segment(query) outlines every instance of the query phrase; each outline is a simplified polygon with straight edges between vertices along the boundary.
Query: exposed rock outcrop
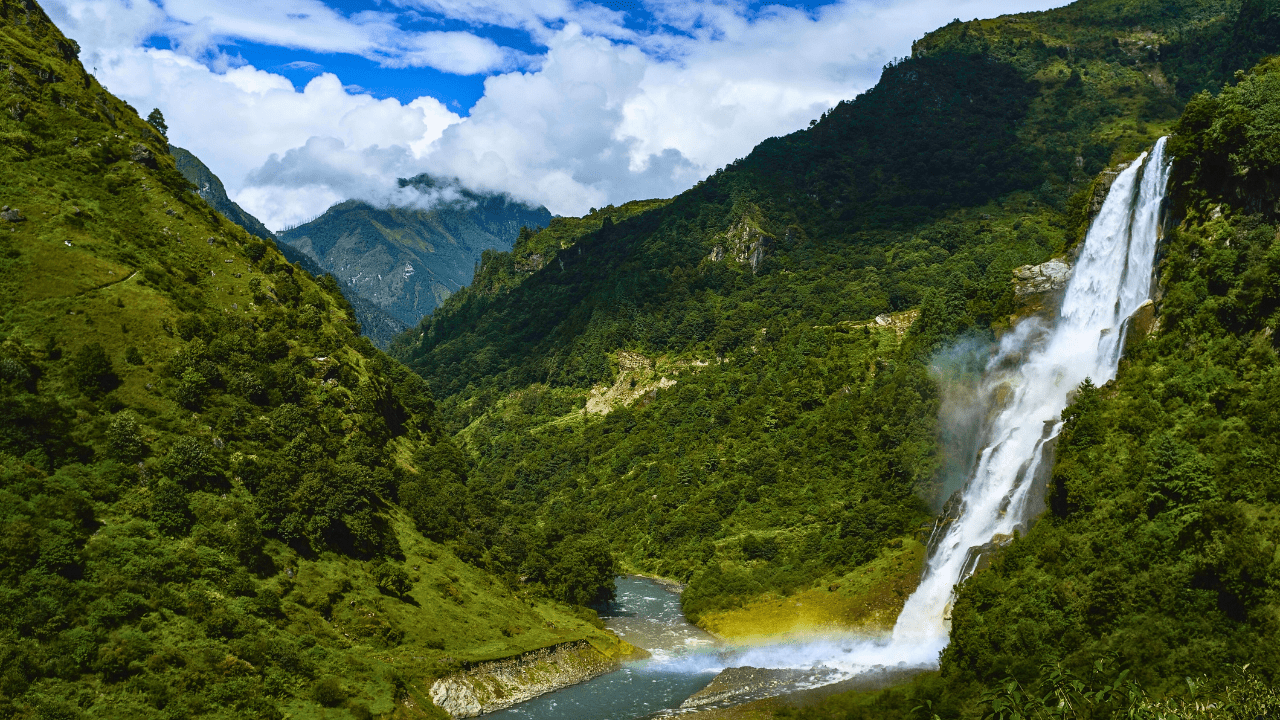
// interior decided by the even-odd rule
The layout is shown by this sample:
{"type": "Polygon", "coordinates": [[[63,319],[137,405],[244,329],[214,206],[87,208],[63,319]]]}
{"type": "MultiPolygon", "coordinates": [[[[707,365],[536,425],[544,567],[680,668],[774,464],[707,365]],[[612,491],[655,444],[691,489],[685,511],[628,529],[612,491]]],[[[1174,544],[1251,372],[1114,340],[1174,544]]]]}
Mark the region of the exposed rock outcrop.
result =
{"type": "Polygon", "coordinates": [[[726,705],[734,705],[751,700],[775,696],[802,688],[820,685],[830,682],[837,672],[828,668],[817,668],[809,670],[783,669],[765,669],[746,666],[725,669],[705,688],[683,702],[680,707],[686,709],[726,705]]]}
{"type": "Polygon", "coordinates": [[[641,400],[643,404],[656,399],[657,391],[676,385],[676,380],[655,369],[654,361],[638,353],[619,350],[617,357],[619,372],[612,386],[597,385],[591,389],[585,407],[587,413],[604,415],[619,407],[628,406],[641,400]]]}
{"type": "MultiPolygon", "coordinates": [[[[593,678],[616,669],[620,663],[619,656],[606,654],[586,640],[542,649],[513,658],[483,663],[466,672],[438,679],[431,687],[430,694],[433,703],[456,718],[471,717],[509,707],[549,692],[593,678]]],[[[642,657],[644,653],[625,643],[619,642],[620,655],[642,657]]]]}
{"type": "Polygon", "coordinates": [[[1158,331],[1160,326],[1160,321],[1156,311],[1155,303],[1151,300],[1147,300],[1137,308],[1134,312],[1126,321],[1123,354],[1128,355],[1136,343],[1158,331]]]}
{"type": "Polygon", "coordinates": [[[1020,298],[1031,295],[1062,291],[1071,277],[1072,269],[1071,265],[1060,259],[1055,258],[1038,265],[1028,265],[1017,268],[1013,271],[1015,280],[1015,295],[1020,298]]]}
{"type": "Polygon", "coordinates": [[[774,237],[766,233],[745,216],[741,221],[729,228],[722,243],[714,246],[708,257],[712,262],[718,262],[728,257],[751,267],[753,273],[757,273],[762,264],[767,250],[773,245],[774,237]]]}
{"type": "Polygon", "coordinates": [[[1013,279],[1018,318],[1052,310],[1069,281],[1073,270],[1072,266],[1062,259],[1055,258],[1038,265],[1021,266],[1013,271],[1013,279]]]}

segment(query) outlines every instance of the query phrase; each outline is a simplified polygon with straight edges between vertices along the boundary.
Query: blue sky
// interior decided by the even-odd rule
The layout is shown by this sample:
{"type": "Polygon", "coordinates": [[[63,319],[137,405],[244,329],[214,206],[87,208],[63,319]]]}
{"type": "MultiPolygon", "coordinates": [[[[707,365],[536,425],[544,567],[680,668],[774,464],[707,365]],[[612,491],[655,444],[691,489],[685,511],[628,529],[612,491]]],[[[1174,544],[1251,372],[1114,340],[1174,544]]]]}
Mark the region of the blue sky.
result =
{"type": "MultiPolygon", "coordinates": [[[[251,65],[287,77],[299,91],[320,72],[336,73],[348,86],[365,91],[378,98],[394,98],[406,104],[423,95],[431,95],[443,101],[451,109],[465,116],[484,92],[485,73],[462,75],[439,71],[432,68],[391,68],[373,60],[350,54],[317,52],[304,47],[290,47],[233,39],[222,46],[223,50],[251,65]]],[[[469,32],[534,57],[547,49],[526,31],[480,22],[471,22],[449,18],[442,13],[420,12],[420,18],[404,16],[399,25],[408,30],[448,30],[469,32]]],[[[623,14],[622,26],[638,33],[661,31],[692,36],[688,29],[664,24],[638,0],[606,0],[600,5],[623,14]]],[[[333,9],[348,16],[362,12],[385,10],[387,2],[345,0],[326,3],[333,9]]],[[[757,16],[766,5],[785,6],[811,12],[832,2],[756,2],[743,3],[743,16],[757,16]]],[[[169,37],[157,33],[146,39],[145,46],[164,49],[173,47],[169,37]]]]}
{"type": "Polygon", "coordinates": [[[746,153],[761,140],[800,129],[833,105],[873,86],[884,63],[910,53],[911,41],[955,18],[985,17],[1053,7],[1061,0],[839,0],[783,3],[731,0],[44,0],[51,17],[84,48],[81,57],[107,87],[145,113],[154,106],[166,114],[171,141],[194,152],[220,176],[233,198],[275,230],[313,217],[335,202],[354,197],[381,204],[429,202],[400,190],[394,179],[423,172],[456,178],[469,187],[504,192],[567,216],[637,198],[673,196],[746,153]]]}

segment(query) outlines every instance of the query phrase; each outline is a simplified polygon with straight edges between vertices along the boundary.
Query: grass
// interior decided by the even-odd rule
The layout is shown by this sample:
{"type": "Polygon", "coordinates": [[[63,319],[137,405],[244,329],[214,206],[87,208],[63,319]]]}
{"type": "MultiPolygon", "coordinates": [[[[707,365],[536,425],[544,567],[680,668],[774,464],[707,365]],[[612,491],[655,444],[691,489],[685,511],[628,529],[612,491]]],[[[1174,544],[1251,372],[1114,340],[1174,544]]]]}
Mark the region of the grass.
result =
{"type": "Polygon", "coordinates": [[[918,584],[925,557],[925,547],[913,538],[903,538],[900,548],[885,548],[879,557],[835,579],[822,582],[814,587],[784,596],[771,593],[757,598],[736,609],[704,613],[698,623],[710,632],[731,640],[747,642],[768,638],[847,631],[878,633],[891,629],[906,599],[918,584]]]}

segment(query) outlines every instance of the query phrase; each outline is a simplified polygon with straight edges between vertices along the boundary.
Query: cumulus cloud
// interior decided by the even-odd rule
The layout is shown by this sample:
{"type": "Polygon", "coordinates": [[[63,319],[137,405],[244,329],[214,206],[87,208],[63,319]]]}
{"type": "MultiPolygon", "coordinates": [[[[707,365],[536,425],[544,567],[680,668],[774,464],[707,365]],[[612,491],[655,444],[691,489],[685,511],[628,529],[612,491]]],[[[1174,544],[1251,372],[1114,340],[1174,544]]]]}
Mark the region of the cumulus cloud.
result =
{"type": "Polygon", "coordinates": [[[249,173],[246,179],[246,187],[239,195],[239,201],[272,218],[275,227],[287,227],[303,223],[317,216],[333,204],[348,199],[359,199],[381,207],[389,206],[431,208],[442,202],[457,202],[462,199],[457,186],[446,184],[425,190],[411,186],[401,187],[397,178],[412,177],[422,172],[422,167],[411,150],[404,146],[356,148],[334,137],[312,137],[301,147],[290,149],[282,155],[272,154],[262,166],[249,173]]]}
{"type": "Polygon", "coordinates": [[[190,58],[168,50],[126,49],[99,53],[98,78],[111,90],[139,108],[160,107],[166,116],[172,142],[195,153],[223,179],[232,197],[271,228],[293,224],[344,198],[338,189],[321,190],[317,183],[308,184],[305,190],[294,187],[287,193],[252,189],[247,177],[271,157],[305,145],[313,138],[330,138],[357,152],[369,148],[399,148],[399,153],[417,154],[440,135],[445,127],[461,119],[434,98],[424,97],[404,105],[394,99],[378,100],[367,94],[351,93],[331,72],[317,75],[299,92],[285,77],[246,66],[218,73],[190,58]]]}
{"type": "Polygon", "coordinates": [[[698,4],[680,0],[644,0],[653,18],[642,32],[625,26],[626,14],[583,0],[390,0],[375,11],[345,15],[317,0],[162,0],[50,0],[50,13],[81,44],[103,83],[137,107],[163,109],[175,143],[194,151],[221,176],[234,198],[273,228],[296,223],[349,196],[391,202],[400,197],[394,179],[425,169],[481,189],[504,191],[562,214],[581,214],[593,206],[678,193],[718,167],[744,155],[763,139],[802,128],[828,108],[872,86],[886,61],[909,53],[912,40],[952,19],[1040,9],[1059,3],[1049,0],[842,0],[810,11],[777,5],[753,8],[741,0],[698,4]],[[389,67],[431,67],[455,74],[486,73],[484,95],[463,118],[429,95],[407,103],[378,99],[326,72],[318,75],[299,91],[287,80],[222,54],[222,44],[236,39],[369,58],[389,67]],[[523,31],[544,53],[533,57],[484,37],[481,28],[495,26],[523,31]],[[454,30],[406,31],[400,25],[430,17],[470,23],[476,32],[454,30]],[[174,39],[175,51],[142,48],[145,39],[158,34],[174,39]]]}

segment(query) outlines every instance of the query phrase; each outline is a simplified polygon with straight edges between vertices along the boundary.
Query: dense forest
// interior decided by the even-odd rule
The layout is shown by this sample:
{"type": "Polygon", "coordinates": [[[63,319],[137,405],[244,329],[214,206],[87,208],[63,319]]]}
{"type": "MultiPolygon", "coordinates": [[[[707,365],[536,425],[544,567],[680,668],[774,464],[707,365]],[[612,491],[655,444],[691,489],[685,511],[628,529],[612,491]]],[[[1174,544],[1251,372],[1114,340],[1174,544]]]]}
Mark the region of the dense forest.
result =
{"type": "Polygon", "coordinates": [[[1029,534],[1013,543],[990,567],[961,585],[954,611],[951,644],[943,654],[941,675],[886,694],[848,696],[787,715],[802,718],[908,717],[918,707],[949,717],[985,712],[996,717],[1112,717],[1135,712],[1137,717],[1268,717],[1280,708],[1280,697],[1273,688],[1280,648],[1274,620],[1280,580],[1280,487],[1277,483],[1280,360],[1274,335],[1280,309],[1280,215],[1270,188],[1280,169],[1274,145],[1280,101],[1280,62],[1271,58],[1216,94],[1196,94],[1173,129],[1175,227],[1166,235],[1159,272],[1160,326],[1131,346],[1116,381],[1100,388],[1087,383],[1067,410],[1048,496],[1048,510],[1029,534]]]}
{"type": "Polygon", "coordinates": [[[1082,236],[1101,191],[1099,172],[1140,152],[1173,125],[1187,99],[1234,76],[1231,64],[1280,45],[1270,31],[1268,6],[1189,3],[1166,7],[1083,1],[1059,10],[949,25],[917,42],[913,56],[886,67],[878,86],[826,113],[807,130],[770,140],[674,200],[630,203],[523,235],[511,253],[487,253],[473,283],[391,346],[391,353],[419,372],[439,395],[445,425],[470,453],[478,478],[532,518],[572,511],[603,531],[626,566],[691,582],[684,605],[691,616],[768,591],[784,592],[839,575],[910,537],[956,482],[936,444],[937,391],[929,375],[935,351],[961,335],[980,340],[1006,329],[1016,309],[1010,271],[1070,250],[1082,236]],[[915,323],[877,324],[874,317],[919,312],[915,323]],[[600,393],[612,398],[607,416],[590,406],[600,393]],[[742,548],[767,539],[767,558],[742,548]]]}
{"type": "Polygon", "coordinates": [[[682,601],[692,620],[760,597],[824,585],[910,539],[958,483],[937,436],[939,364],[952,343],[986,344],[1018,315],[1010,271],[1073,250],[1105,190],[1099,174],[1173,132],[1175,226],[1163,249],[1160,329],[1125,361],[1116,386],[1082,389],[1064,435],[1051,486],[1051,514],[962,592],[941,677],[918,692],[942,692],[949,715],[979,712],[980,690],[1010,678],[1033,689],[1055,661],[1082,676],[1101,658],[1157,698],[1190,674],[1227,675],[1230,662],[1271,678],[1269,514],[1256,486],[1271,472],[1266,380],[1249,372],[1241,353],[1271,351],[1268,265],[1275,186],[1265,87],[1270,65],[1247,69],[1280,45],[1275,9],[1266,3],[1078,3],[1059,10],[948,25],[918,42],[912,57],[887,66],[877,87],[832,109],[805,131],[770,140],[677,198],[607,208],[523,237],[511,253],[488,253],[473,283],[391,346],[391,353],[419,372],[436,391],[447,430],[469,454],[477,481],[512,501],[512,510],[542,522],[572,514],[607,536],[624,567],[689,582],[682,601]],[[1257,305],[1247,314],[1223,305],[1221,339],[1190,340],[1182,329],[1209,306],[1208,253],[1194,239],[1241,235],[1255,240],[1230,240],[1216,292],[1257,305]],[[1211,484],[1217,506],[1191,510],[1199,526],[1169,555],[1165,505],[1208,502],[1185,484],[1211,484]],[[1202,403],[1222,414],[1232,405],[1210,363],[1212,344],[1257,412],[1213,425],[1202,403]],[[1160,386],[1139,403],[1123,394],[1140,376],[1160,386]],[[1147,481],[1149,453],[1160,453],[1169,479],[1147,481]],[[1125,483],[1169,482],[1171,489],[1123,493],[1125,483]],[[1155,360],[1156,347],[1187,360],[1155,360]],[[1145,514],[1123,522],[1114,517],[1140,507],[1145,514]],[[1163,498],[1127,506],[1144,492],[1163,498]]]}

